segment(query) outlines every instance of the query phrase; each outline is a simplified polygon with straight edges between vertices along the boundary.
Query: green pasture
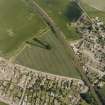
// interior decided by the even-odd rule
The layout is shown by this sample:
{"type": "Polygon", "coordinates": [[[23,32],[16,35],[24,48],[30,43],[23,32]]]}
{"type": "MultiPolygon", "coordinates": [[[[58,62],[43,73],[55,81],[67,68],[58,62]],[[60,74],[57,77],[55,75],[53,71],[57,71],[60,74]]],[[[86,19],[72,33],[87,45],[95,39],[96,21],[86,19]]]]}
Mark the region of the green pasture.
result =
{"type": "Polygon", "coordinates": [[[15,52],[24,42],[26,40],[29,38],[34,36],[39,30],[43,29],[44,26],[45,28],[45,26],[43,22],[36,14],[32,12],[32,10],[27,7],[27,5],[22,1],[24,0],[8,0],[10,1],[4,0],[0,0],[0,56],[3,55],[9,55],[9,56],[13,54],[13,52],[15,52]]]}
{"type": "Polygon", "coordinates": [[[76,69],[72,63],[73,63],[73,54],[72,50],[68,53],[66,49],[67,49],[65,45],[62,44],[50,30],[49,30],[43,34],[43,37],[39,37],[38,40],[40,40],[43,44],[38,43],[39,42],[33,41],[35,40],[31,40],[29,41],[33,44],[27,44],[27,46],[17,57],[16,62],[19,64],[23,64],[21,65],[27,66],[34,69],[42,71],[51,73],[60,75],[73,77],[77,78],[81,78],[80,77],[77,71],[76,70],[76,69]],[[46,44],[50,46],[50,49],[48,49],[43,45],[44,44],[46,44]]]}
{"type": "Polygon", "coordinates": [[[70,1],[72,0],[35,0],[39,5],[39,6],[43,8],[54,21],[60,28],[64,33],[67,39],[71,40],[80,38],[80,35],[78,34],[73,26],[71,26],[71,22],[76,21],[74,20],[78,20],[76,19],[81,15],[81,11],[79,7],[75,4],[70,1]]]}

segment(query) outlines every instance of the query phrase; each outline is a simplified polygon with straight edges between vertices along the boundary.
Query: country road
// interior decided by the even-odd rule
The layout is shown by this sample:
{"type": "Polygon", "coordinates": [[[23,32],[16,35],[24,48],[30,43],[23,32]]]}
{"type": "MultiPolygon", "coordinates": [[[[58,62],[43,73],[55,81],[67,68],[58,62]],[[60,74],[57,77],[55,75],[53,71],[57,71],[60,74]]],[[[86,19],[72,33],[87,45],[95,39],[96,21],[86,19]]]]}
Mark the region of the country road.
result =
{"type": "MultiPolygon", "coordinates": [[[[64,34],[56,24],[51,18],[52,17],[49,17],[47,13],[34,1],[36,0],[25,0],[35,13],[37,12],[40,16],[47,24],[55,34],[56,36],[61,42],[62,43],[66,46],[64,47],[68,47],[68,51],[66,52],[70,53],[71,50],[68,44],[65,40],[64,34]]],[[[81,76],[81,77],[89,88],[91,92],[91,93],[95,100],[97,104],[98,105],[102,105],[101,101],[100,101],[98,96],[97,95],[93,86],[91,86],[91,84],[86,75],[85,76],[85,72],[81,69],[83,68],[77,63],[79,62],[77,58],[75,58],[77,57],[73,58],[75,62],[73,62],[73,63],[77,69],[81,76]]],[[[69,54],[70,56],[72,55],[70,54],[69,54]]]]}

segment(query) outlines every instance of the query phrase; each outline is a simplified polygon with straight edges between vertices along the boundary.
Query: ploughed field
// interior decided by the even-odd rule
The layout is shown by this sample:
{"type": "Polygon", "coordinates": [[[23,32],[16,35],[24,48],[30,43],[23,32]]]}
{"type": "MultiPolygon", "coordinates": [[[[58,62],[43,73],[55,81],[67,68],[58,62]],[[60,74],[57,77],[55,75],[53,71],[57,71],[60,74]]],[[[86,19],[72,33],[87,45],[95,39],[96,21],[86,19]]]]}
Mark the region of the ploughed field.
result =
{"type": "Polygon", "coordinates": [[[78,72],[77,73],[76,69],[72,63],[73,63],[73,53],[71,49],[71,52],[67,52],[67,50],[66,46],[62,44],[59,40],[59,39],[56,38],[55,34],[54,34],[49,30],[48,30],[40,36],[43,36],[38,38],[38,39],[40,42],[40,44],[37,40],[36,42],[35,39],[31,39],[24,50],[17,56],[16,62],[25,66],[29,66],[28,67],[36,69],[42,71],[51,73],[61,75],[73,77],[78,78],[80,78],[80,76],[78,72]],[[45,45],[49,46],[50,47],[46,47],[45,45]]]}
{"type": "Polygon", "coordinates": [[[9,56],[14,54],[12,53],[15,53],[18,48],[24,44],[24,41],[33,36],[41,29],[44,29],[42,28],[46,26],[44,24],[43,21],[36,15],[38,14],[33,13],[31,9],[28,8],[26,4],[25,4],[23,0],[8,0],[10,1],[4,0],[0,0],[0,57],[1,55],[5,55],[9,56]]]}

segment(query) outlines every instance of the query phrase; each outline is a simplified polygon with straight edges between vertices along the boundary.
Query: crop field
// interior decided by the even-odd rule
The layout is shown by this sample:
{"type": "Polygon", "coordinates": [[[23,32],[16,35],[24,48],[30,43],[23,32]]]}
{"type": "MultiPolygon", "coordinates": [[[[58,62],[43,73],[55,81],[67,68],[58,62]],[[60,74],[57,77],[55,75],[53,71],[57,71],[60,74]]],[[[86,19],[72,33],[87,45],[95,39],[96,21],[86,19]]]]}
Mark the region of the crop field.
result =
{"type": "Polygon", "coordinates": [[[45,25],[41,19],[36,15],[38,14],[33,13],[31,9],[29,9],[25,3],[24,4],[23,0],[8,0],[10,1],[4,0],[0,0],[0,57],[2,54],[2,56],[4,55],[11,56],[24,42],[26,40],[29,38],[34,36],[39,30],[44,29],[42,28],[46,26],[45,25]]]}
{"type": "Polygon", "coordinates": [[[67,39],[71,40],[80,38],[80,36],[78,33],[77,34],[75,29],[72,25],[71,27],[71,21],[75,21],[81,14],[81,10],[80,9],[76,4],[70,2],[72,1],[69,0],[35,0],[40,6],[41,7],[43,8],[54,21],[61,29],[64,33],[67,39]]]}
{"type": "MultiPolygon", "coordinates": [[[[81,2],[81,6],[83,7],[90,17],[98,17],[105,22],[105,12],[91,6],[89,4],[85,2],[81,2]]],[[[104,4],[104,3],[100,1],[100,2],[104,4]]],[[[83,1],[85,0],[80,0],[83,1]]],[[[97,1],[98,1],[99,0],[97,0],[97,1]]],[[[104,0],[104,2],[105,2],[105,1],[104,0]]]]}
{"type": "Polygon", "coordinates": [[[44,33],[43,37],[40,37],[39,40],[43,43],[45,43],[49,45],[50,47],[50,49],[46,49],[43,45],[44,44],[39,44],[36,42],[32,40],[30,41],[34,44],[30,45],[28,45],[23,51],[23,52],[18,55],[16,61],[16,62],[25,66],[29,66],[28,67],[36,69],[42,71],[51,73],[60,75],[73,77],[80,78],[79,74],[78,73],[72,63],[73,61],[72,56],[73,58],[72,49],[71,52],[69,54],[66,51],[67,48],[63,45],[61,43],[50,30],[49,30],[44,33]],[[70,54],[72,55],[69,55],[70,54]]]}

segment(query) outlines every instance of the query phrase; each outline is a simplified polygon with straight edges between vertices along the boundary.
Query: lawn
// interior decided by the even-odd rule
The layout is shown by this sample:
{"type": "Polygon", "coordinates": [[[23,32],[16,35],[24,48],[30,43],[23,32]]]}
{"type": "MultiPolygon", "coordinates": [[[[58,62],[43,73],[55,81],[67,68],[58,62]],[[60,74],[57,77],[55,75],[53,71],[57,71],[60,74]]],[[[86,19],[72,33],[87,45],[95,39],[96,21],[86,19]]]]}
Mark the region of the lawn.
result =
{"type": "Polygon", "coordinates": [[[31,9],[29,9],[25,3],[24,4],[23,0],[8,0],[10,1],[4,0],[0,0],[0,56],[6,55],[9,56],[13,55],[13,54],[24,42],[26,40],[29,38],[34,36],[39,30],[44,29],[42,28],[46,26],[44,24],[43,21],[36,15],[38,14],[33,13],[31,9]]]}
{"type": "Polygon", "coordinates": [[[76,20],[81,14],[81,11],[79,7],[75,4],[69,0],[35,0],[40,6],[41,7],[43,8],[54,21],[60,28],[64,33],[67,39],[70,40],[74,40],[80,38],[80,36],[76,31],[74,27],[70,25],[71,23],[72,22],[76,20]]]}
{"type": "Polygon", "coordinates": [[[71,77],[80,78],[80,76],[76,70],[73,64],[72,65],[73,59],[73,54],[72,50],[68,54],[67,49],[56,37],[50,30],[49,30],[42,35],[44,36],[39,38],[39,39],[42,43],[47,44],[50,46],[50,49],[44,48],[46,47],[42,45],[44,44],[40,44],[32,40],[30,41],[34,44],[30,45],[28,45],[23,51],[22,53],[17,56],[16,62],[25,66],[27,66],[34,69],[38,69],[37,70],[51,73],[60,75],[67,76],[71,77]]]}

